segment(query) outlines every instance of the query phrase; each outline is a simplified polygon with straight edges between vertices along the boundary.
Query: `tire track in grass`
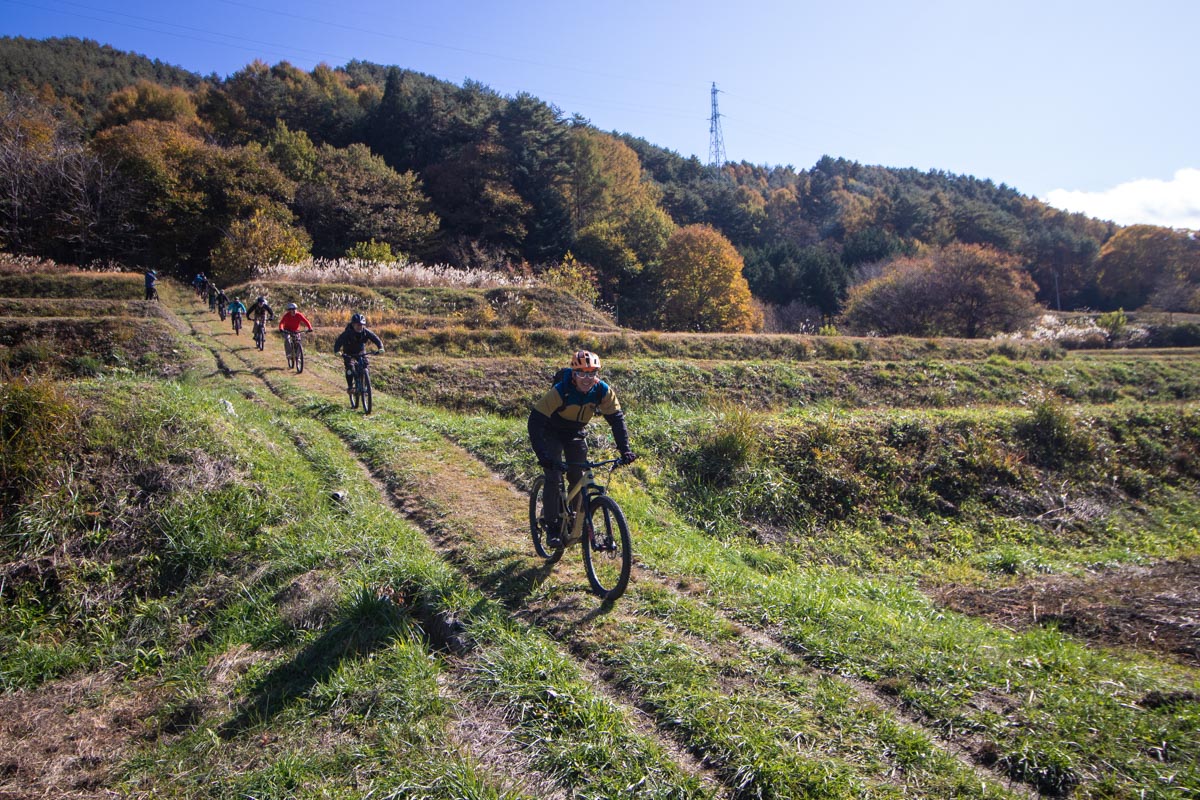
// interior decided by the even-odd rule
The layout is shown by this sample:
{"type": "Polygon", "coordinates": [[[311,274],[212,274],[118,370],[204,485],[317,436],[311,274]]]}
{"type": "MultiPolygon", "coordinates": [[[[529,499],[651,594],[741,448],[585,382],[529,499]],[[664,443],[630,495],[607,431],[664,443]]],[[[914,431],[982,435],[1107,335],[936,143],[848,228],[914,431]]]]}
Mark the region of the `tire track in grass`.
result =
{"type": "MultiPolygon", "coordinates": [[[[465,713],[458,715],[457,734],[463,738],[469,751],[489,754],[488,763],[508,764],[506,784],[530,785],[521,772],[532,762],[528,745],[518,745],[516,736],[506,729],[506,718],[493,706],[482,704],[469,694],[456,691],[446,684],[446,691],[454,694],[465,713]]],[[[728,795],[712,774],[669,739],[664,739],[656,728],[614,694],[606,691],[605,684],[584,665],[578,665],[584,671],[588,685],[599,690],[617,708],[625,708],[625,716],[634,722],[635,729],[671,755],[677,767],[708,787],[704,796],[721,797],[728,795]]],[[[237,359],[278,397],[294,406],[295,385],[326,391],[331,382],[310,369],[302,375],[288,375],[288,380],[279,379],[288,373],[254,364],[245,356],[257,351],[228,347],[224,350],[237,359]]],[[[409,498],[409,502],[390,502],[392,512],[421,519],[437,543],[437,520],[445,516],[440,510],[428,515],[426,505],[409,498]]],[[[451,655],[446,660],[456,686],[469,685],[480,668],[469,655],[458,657],[451,655]]],[[[382,499],[404,500],[393,491],[383,487],[359,457],[354,457],[354,463],[363,476],[374,484],[382,499]]],[[[536,770],[531,770],[538,796],[556,796],[545,788],[552,785],[550,775],[537,776],[536,770]]],[[[222,361],[220,343],[193,324],[195,335],[212,340],[211,349],[216,360],[222,361]]],[[[681,787],[669,795],[683,797],[692,795],[691,791],[681,787]]],[[[470,492],[452,498],[458,502],[465,502],[470,492]]],[[[354,452],[354,442],[343,441],[354,452]]],[[[337,430],[331,430],[329,436],[338,436],[337,430]]],[[[473,475],[472,479],[494,476],[473,475]]],[[[317,424],[328,424],[325,420],[318,419],[317,424]]],[[[237,371],[230,370],[228,374],[232,378],[237,371]]]]}

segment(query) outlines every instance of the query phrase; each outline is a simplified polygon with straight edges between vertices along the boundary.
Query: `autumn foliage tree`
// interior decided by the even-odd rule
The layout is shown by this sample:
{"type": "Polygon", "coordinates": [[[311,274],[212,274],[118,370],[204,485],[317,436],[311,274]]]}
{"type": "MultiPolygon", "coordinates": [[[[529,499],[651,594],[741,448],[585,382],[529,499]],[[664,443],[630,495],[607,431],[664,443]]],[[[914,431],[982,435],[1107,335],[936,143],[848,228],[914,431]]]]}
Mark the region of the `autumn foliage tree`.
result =
{"type": "Polygon", "coordinates": [[[1016,259],[987,246],[954,244],[923,255],[894,259],[885,268],[881,276],[850,289],[843,320],[853,330],[891,335],[940,335],[976,338],[1014,329],[1036,314],[1035,285],[1016,259]]]}
{"type": "Polygon", "coordinates": [[[211,276],[219,285],[241,282],[250,278],[256,268],[303,260],[309,255],[311,242],[306,232],[290,224],[290,214],[284,216],[257,209],[247,220],[234,220],[224,237],[210,254],[211,276]]]}
{"type": "Polygon", "coordinates": [[[677,230],[667,242],[658,271],[660,306],[660,323],[665,329],[710,332],[749,332],[761,329],[763,316],[753,305],[748,283],[742,273],[743,260],[731,243],[715,229],[704,225],[692,225],[677,230]]]}
{"type": "Polygon", "coordinates": [[[1133,225],[1119,230],[1104,244],[1099,255],[1097,277],[1099,300],[1104,308],[1140,308],[1153,296],[1156,304],[1167,310],[1182,311],[1192,309],[1200,282],[1200,243],[1192,233],[1152,225],[1133,225]]]}

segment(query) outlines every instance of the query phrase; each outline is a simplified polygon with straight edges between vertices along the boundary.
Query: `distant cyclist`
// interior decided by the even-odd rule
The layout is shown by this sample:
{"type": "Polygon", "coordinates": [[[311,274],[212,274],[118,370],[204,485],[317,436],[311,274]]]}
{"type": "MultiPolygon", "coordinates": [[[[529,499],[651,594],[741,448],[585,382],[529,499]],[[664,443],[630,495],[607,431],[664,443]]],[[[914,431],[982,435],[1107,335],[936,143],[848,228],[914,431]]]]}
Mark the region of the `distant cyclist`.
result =
{"type": "Polygon", "coordinates": [[[246,313],[246,306],[235,296],[234,300],[228,303],[227,310],[232,320],[233,329],[237,335],[240,335],[241,319],[246,313]]]}
{"type": "MultiPolygon", "coordinates": [[[[570,465],[586,461],[588,452],[585,434],[585,428],[597,412],[603,415],[610,426],[623,463],[630,464],[637,458],[631,449],[623,413],[615,393],[609,385],[599,379],[600,359],[595,353],[581,349],[573,355],[569,370],[560,370],[560,377],[533,407],[528,420],[528,431],[532,447],[545,474],[547,487],[558,485],[560,471],[557,464],[565,459],[570,465]]],[[[560,529],[557,491],[544,491],[545,530],[555,532],[560,529]]],[[[582,478],[582,468],[572,465],[568,471],[569,486],[582,478]]]]}
{"type": "Polygon", "coordinates": [[[145,284],[145,300],[157,300],[158,296],[156,287],[158,274],[156,270],[151,269],[146,271],[144,276],[145,284]]]}
{"type": "Polygon", "coordinates": [[[200,272],[195,277],[192,282],[192,285],[197,294],[198,298],[203,299],[206,291],[207,290],[208,280],[204,273],[200,272]]]}
{"type": "Polygon", "coordinates": [[[285,333],[285,354],[290,360],[291,356],[291,337],[299,332],[301,325],[305,326],[308,332],[312,332],[313,328],[308,319],[299,311],[296,303],[287,303],[285,314],[280,318],[278,329],[285,333]]]}
{"type": "Polygon", "coordinates": [[[207,298],[210,311],[215,312],[217,311],[218,294],[220,290],[210,281],[207,287],[207,298]]]}
{"type": "Polygon", "coordinates": [[[378,352],[382,352],[384,348],[382,342],[378,336],[367,328],[367,319],[363,314],[357,313],[352,316],[350,321],[344,330],[337,338],[334,343],[333,350],[335,354],[341,351],[343,359],[348,391],[353,391],[354,385],[353,360],[365,353],[365,346],[368,341],[374,344],[378,348],[378,352]]]}

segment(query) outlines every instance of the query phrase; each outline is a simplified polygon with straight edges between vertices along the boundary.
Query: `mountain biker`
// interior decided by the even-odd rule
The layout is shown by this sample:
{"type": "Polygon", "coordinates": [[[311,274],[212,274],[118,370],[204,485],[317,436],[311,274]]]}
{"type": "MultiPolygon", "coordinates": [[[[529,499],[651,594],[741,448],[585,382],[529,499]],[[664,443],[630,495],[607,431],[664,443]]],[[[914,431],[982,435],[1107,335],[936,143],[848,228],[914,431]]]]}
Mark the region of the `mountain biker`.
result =
{"type": "Polygon", "coordinates": [[[378,348],[378,352],[382,352],[384,348],[382,342],[378,336],[367,328],[367,320],[364,314],[355,313],[351,318],[345,329],[336,339],[333,346],[333,353],[342,352],[348,391],[353,391],[353,361],[365,352],[365,345],[368,340],[378,348]]]}
{"type": "Polygon", "coordinates": [[[227,312],[229,301],[227,296],[223,289],[218,289],[217,296],[218,309],[224,308],[227,312]]]}
{"type": "MultiPolygon", "coordinates": [[[[585,435],[586,426],[597,412],[603,415],[610,426],[623,463],[630,464],[637,458],[631,449],[623,413],[615,393],[609,385],[599,379],[600,359],[595,353],[581,349],[572,356],[569,370],[560,370],[561,377],[532,408],[528,421],[530,442],[545,476],[543,510],[549,545],[556,546],[560,522],[559,494],[552,488],[558,485],[560,470],[557,464],[564,460],[572,464],[586,461],[588,450],[585,435]]],[[[569,486],[582,478],[582,468],[572,465],[568,470],[569,486]]]]}
{"type": "Polygon", "coordinates": [[[240,335],[237,324],[237,315],[245,315],[246,308],[239,298],[235,297],[233,301],[228,303],[227,310],[229,314],[233,319],[232,325],[236,333],[240,335]]]}
{"type": "Polygon", "coordinates": [[[150,269],[145,272],[144,278],[145,280],[145,300],[157,299],[157,291],[156,287],[158,274],[156,270],[150,269]]]}
{"type": "Polygon", "coordinates": [[[308,319],[299,312],[297,303],[287,303],[285,314],[279,319],[278,330],[285,332],[285,353],[290,359],[291,355],[291,347],[290,342],[292,337],[286,334],[297,334],[302,324],[306,327],[308,332],[312,332],[313,328],[308,319]]]}
{"type": "Polygon", "coordinates": [[[265,296],[259,295],[247,310],[247,318],[258,322],[272,321],[275,319],[275,315],[265,296]]]}
{"type": "Polygon", "coordinates": [[[219,291],[215,284],[210,281],[207,286],[207,298],[210,311],[215,312],[218,298],[218,293],[219,291]]]}

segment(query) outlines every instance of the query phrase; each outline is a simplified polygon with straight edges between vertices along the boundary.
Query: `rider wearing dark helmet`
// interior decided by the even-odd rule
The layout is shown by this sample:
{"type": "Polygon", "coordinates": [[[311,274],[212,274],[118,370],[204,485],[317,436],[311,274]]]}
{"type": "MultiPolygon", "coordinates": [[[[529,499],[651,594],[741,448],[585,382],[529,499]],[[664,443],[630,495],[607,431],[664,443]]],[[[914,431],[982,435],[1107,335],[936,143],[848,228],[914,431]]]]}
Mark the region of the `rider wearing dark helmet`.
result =
{"type": "Polygon", "coordinates": [[[348,391],[353,390],[353,360],[364,353],[366,342],[372,342],[376,347],[378,353],[384,350],[382,342],[378,336],[367,328],[367,320],[364,314],[355,313],[351,318],[345,329],[337,338],[334,343],[333,350],[335,354],[341,351],[343,358],[348,391]]]}
{"type": "Polygon", "coordinates": [[[247,318],[257,322],[274,321],[275,315],[265,296],[259,295],[247,310],[247,318]]]}

